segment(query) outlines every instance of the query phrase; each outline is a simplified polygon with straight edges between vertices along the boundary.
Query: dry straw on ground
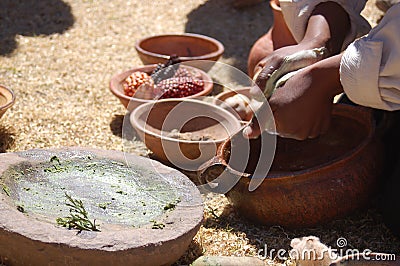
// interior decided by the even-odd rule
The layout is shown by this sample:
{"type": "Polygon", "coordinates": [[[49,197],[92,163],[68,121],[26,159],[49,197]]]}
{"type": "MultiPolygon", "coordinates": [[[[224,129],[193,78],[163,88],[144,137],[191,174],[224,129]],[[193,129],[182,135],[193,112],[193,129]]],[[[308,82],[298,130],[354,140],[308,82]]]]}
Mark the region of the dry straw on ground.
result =
{"type": "MultiPolygon", "coordinates": [[[[241,10],[233,9],[231,0],[150,1],[128,0],[64,0],[0,0],[0,83],[14,90],[17,95],[17,102],[0,121],[0,152],[9,152],[28,149],[77,145],[120,150],[124,148],[121,130],[125,109],[107,89],[111,75],[141,64],[133,46],[136,39],[155,34],[191,32],[200,33],[214,37],[224,43],[226,51],[221,61],[235,66],[245,71],[246,57],[252,43],[271,26],[272,14],[266,2],[241,10]]],[[[188,264],[202,254],[210,255],[253,256],[263,247],[289,249],[290,238],[307,235],[317,235],[324,242],[335,247],[336,238],[345,237],[348,241],[348,247],[400,254],[400,243],[383,224],[373,202],[369,209],[319,227],[300,230],[287,230],[278,226],[270,227],[258,226],[241,219],[233,210],[223,195],[206,195],[205,200],[205,221],[186,254],[177,264],[188,264]]],[[[375,8],[373,2],[369,2],[363,13],[374,25],[381,15],[375,8]]],[[[142,155],[147,152],[141,142],[134,142],[128,147],[131,152],[142,155]]]]}

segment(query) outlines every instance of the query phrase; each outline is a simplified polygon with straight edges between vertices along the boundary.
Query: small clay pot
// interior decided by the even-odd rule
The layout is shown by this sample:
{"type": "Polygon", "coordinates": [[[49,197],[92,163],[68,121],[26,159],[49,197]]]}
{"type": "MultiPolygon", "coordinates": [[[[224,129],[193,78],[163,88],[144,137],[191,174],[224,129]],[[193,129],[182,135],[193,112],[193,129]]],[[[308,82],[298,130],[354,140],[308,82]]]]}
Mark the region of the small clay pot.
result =
{"type": "Polygon", "coordinates": [[[285,46],[293,45],[297,44],[286,23],[283,16],[278,0],[271,0],[270,4],[273,14],[273,24],[269,31],[259,39],[255,42],[250,51],[248,59],[248,73],[251,78],[254,74],[253,71],[256,65],[264,58],[271,54],[275,50],[285,46]]]}
{"type": "Polygon", "coordinates": [[[165,163],[174,165],[180,168],[190,170],[195,170],[201,165],[215,156],[218,146],[240,129],[240,122],[234,115],[218,106],[206,102],[193,99],[163,99],[154,103],[147,103],[140,106],[131,113],[130,118],[130,122],[142,140],[158,159],[165,163]],[[186,133],[186,138],[180,138],[169,134],[176,130],[186,133]],[[208,138],[203,139],[197,137],[203,137],[208,135],[208,138]],[[191,140],[190,136],[196,136],[191,140]]]}
{"type": "MultiPolygon", "coordinates": [[[[216,96],[214,100],[214,104],[219,105],[223,102],[230,97],[237,95],[235,94],[240,94],[249,98],[250,99],[251,99],[250,88],[248,87],[244,88],[240,88],[235,90],[229,90],[222,92],[217,95],[216,96]]],[[[234,115],[239,116],[239,114],[235,112],[236,111],[230,108],[229,107],[228,111],[232,112],[234,115]]],[[[251,120],[249,118],[242,121],[243,124],[251,120]]]]}
{"type": "MultiPolygon", "coordinates": [[[[339,104],[334,106],[332,116],[332,123],[328,132],[319,138],[302,141],[281,138],[277,139],[276,150],[271,169],[259,187],[253,191],[249,192],[249,184],[254,170],[259,162],[260,148],[260,138],[250,141],[249,157],[245,171],[238,172],[230,163],[231,140],[227,140],[219,147],[217,156],[200,174],[200,181],[204,183],[211,181],[218,176],[210,176],[209,169],[213,170],[212,174],[229,171],[233,176],[239,176],[238,182],[226,195],[229,200],[240,214],[256,223],[271,225],[278,225],[294,228],[313,226],[321,224],[343,216],[365,206],[375,191],[378,179],[382,171],[383,155],[382,144],[376,139],[375,128],[371,110],[366,108],[339,104]],[[217,164],[223,168],[218,171],[214,168],[217,164]]],[[[233,138],[242,136],[238,134],[233,138]]]]}
{"type": "MultiPolygon", "coordinates": [[[[120,101],[129,112],[130,112],[140,105],[146,103],[153,102],[156,100],[149,100],[125,95],[123,88],[123,83],[125,79],[135,71],[141,71],[145,72],[149,74],[154,70],[157,65],[153,64],[154,65],[148,65],[131,69],[122,73],[117,74],[112,77],[109,86],[110,90],[120,101]]],[[[201,77],[204,82],[204,89],[198,93],[182,98],[188,99],[201,97],[206,96],[210,94],[213,88],[213,83],[212,79],[208,74],[203,71],[199,69],[188,66],[181,65],[180,67],[184,67],[190,70],[194,70],[200,73],[201,77]]]]}
{"type": "Polygon", "coordinates": [[[185,33],[183,34],[175,34],[157,35],[144,38],[136,42],[135,48],[140,58],[145,65],[150,64],[165,63],[171,55],[176,54],[182,61],[203,60],[217,61],[220,58],[224,51],[224,47],[222,43],[215,39],[210,37],[198,34],[185,33]]]}
{"type": "Polygon", "coordinates": [[[14,104],[15,100],[15,95],[12,90],[9,89],[4,86],[0,85],[0,119],[8,109],[14,104]]]}

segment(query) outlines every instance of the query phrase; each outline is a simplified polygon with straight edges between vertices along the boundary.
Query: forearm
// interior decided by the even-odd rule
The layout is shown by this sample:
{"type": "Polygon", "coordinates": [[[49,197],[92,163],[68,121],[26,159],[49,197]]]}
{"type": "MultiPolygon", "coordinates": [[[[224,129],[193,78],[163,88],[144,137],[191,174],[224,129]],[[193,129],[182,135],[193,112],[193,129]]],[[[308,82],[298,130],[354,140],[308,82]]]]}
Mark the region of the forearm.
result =
{"type": "Polygon", "coordinates": [[[318,62],[309,67],[309,71],[312,76],[312,78],[315,82],[315,84],[321,84],[321,86],[318,86],[318,90],[314,93],[321,93],[321,97],[328,99],[332,98],[337,95],[343,92],[343,88],[340,79],[340,65],[342,54],[337,55],[333,56],[318,62]]]}
{"type": "Polygon", "coordinates": [[[349,17],[346,11],[338,4],[334,2],[324,2],[317,5],[314,9],[308,21],[306,31],[304,37],[299,44],[306,49],[310,49],[323,46],[327,48],[332,55],[339,53],[346,35],[349,33],[351,25],[349,17]]]}

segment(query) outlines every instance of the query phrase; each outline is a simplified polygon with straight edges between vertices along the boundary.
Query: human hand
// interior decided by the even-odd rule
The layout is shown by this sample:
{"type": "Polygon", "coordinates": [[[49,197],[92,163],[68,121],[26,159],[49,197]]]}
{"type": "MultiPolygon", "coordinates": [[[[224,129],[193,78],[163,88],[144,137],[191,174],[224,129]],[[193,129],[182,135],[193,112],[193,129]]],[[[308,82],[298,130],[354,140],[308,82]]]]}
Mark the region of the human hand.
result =
{"type": "MultiPolygon", "coordinates": [[[[276,131],[280,136],[301,140],[308,138],[314,138],[328,130],[330,122],[331,110],[333,103],[333,97],[343,91],[339,78],[339,67],[341,54],[321,61],[303,69],[287,80],[283,86],[276,90],[269,100],[269,104],[274,116],[276,131]]],[[[270,119],[267,114],[268,102],[264,102],[263,106],[258,110],[249,127],[245,128],[243,134],[249,138],[257,138],[265,128],[270,119]]]]}
{"type": "MultiPolygon", "coordinates": [[[[252,77],[258,87],[263,91],[265,87],[269,78],[271,77],[272,73],[281,67],[287,57],[307,49],[305,46],[306,45],[298,44],[296,45],[287,46],[276,50],[272,53],[266,57],[261,60],[256,66],[253,72],[256,74],[252,77]]],[[[253,87],[250,93],[254,96],[261,92],[257,91],[257,87],[253,87]]]]}
{"type": "MultiPolygon", "coordinates": [[[[285,56],[282,60],[279,67],[276,70],[272,65],[268,68],[264,68],[259,71],[254,78],[256,83],[261,90],[264,96],[268,99],[272,94],[275,89],[279,87],[286,82],[287,79],[294,75],[296,71],[315,63],[327,57],[328,55],[328,50],[324,47],[321,47],[312,49],[301,50],[289,55],[285,56]],[[269,72],[270,74],[264,75],[265,72],[269,72]]],[[[257,97],[257,95],[253,95],[253,98],[257,97]]]]}

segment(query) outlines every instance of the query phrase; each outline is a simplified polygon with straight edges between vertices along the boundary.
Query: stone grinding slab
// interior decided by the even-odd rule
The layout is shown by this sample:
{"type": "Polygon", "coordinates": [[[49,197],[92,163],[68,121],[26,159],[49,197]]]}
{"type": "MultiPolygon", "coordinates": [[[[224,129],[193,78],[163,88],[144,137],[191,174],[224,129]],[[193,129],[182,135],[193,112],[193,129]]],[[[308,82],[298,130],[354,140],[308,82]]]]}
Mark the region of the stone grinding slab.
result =
{"type": "Polygon", "coordinates": [[[46,265],[50,264],[87,265],[99,264],[106,265],[167,265],[173,263],[184,253],[200,226],[203,216],[203,207],[199,191],[191,181],[181,173],[150,159],[120,152],[85,148],[72,147],[59,149],[34,150],[0,155],[0,182],[2,187],[0,195],[0,256],[2,260],[13,264],[46,265]],[[57,224],[56,218],[69,216],[69,208],[66,204],[66,194],[75,199],[82,200],[90,220],[95,220],[100,231],[79,231],[75,229],[70,230],[57,224]]]}

